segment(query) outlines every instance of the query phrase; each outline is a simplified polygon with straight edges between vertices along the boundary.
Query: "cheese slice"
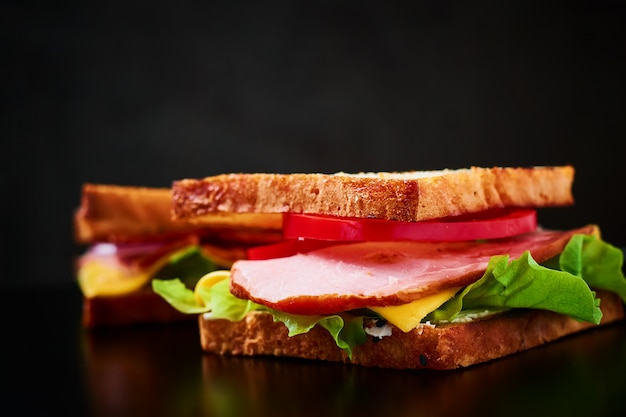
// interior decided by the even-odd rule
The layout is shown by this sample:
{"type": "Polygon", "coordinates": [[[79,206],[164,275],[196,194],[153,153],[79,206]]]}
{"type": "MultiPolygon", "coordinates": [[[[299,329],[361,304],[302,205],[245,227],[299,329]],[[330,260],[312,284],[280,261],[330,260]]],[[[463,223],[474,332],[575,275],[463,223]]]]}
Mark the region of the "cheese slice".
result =
{"type": "Polygon", "coordinates": [[[128,266],[121,263],[113,256],[93,256],[85,260],[81,265],[78,271],[77,276],[79,285],[84,296],[88,298],[99,296],[117,296],[127,294],[138,290],[147,284],[156,273],[162,268],[175,256],[186,249],[168,253],[146,268],[140,268],[136,266],[128,266]]]}
{"type": "Polygon", "coordinates": [[[417,326],[425,316],[439,307],[445,302],[452,298],[460,288],[454,287],[443,291],[439,293],[433,294],[403,305],[380,307],[367,307],[371,310],[379,314],[389,322],[405,332],[408,332],[417,326]]]}
{"type": "Polygon", "coordinates": [[[218,270],[205,274],[196,284],[194,290],[194,295],[196,302],[200,305],[205,306],[205,298],[208,300],[208,290],[216,284],[221,281],[230,278],[230,270],[218,270]],[[205,297],[200,294],[205,291],[205,297]]]}

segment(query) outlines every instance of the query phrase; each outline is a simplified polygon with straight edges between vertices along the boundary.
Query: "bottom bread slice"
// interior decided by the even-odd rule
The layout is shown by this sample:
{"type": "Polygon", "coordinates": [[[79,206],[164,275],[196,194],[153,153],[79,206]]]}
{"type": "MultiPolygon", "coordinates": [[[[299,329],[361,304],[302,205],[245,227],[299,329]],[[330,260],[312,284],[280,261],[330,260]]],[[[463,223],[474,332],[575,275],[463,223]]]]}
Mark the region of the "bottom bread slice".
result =
{"type": "MultiPolygon", "coordinates": [[[[352,358],[337,346],[327,331],[317,326],[307,333],[289,337],[287,328],[280,322],[274,322],[271,314],[256,311],[249,313],[242,321],[232,322],[222,319],[212,319],[204,315],[199,316],[201,346],[204,351],[215,354],[244,356],[263,355],[294,357],[315,360],[334,361],[372,367],[403,369],[429,369],[446,370],[470,366],[530,349],[580,331],[596,327],[594,324],[578,321],[569,317],[548,311],[517,309],[470,322],[437,326],[423,324],[406,333],[394,327],[391,335],[380,339],[369,336],[367,343],[354,348],[352,358]]],[[[600,325],[605,325],[624,318],[624,305],[616,294],[598,291],[603,317],[600,325]]]]}
{"type": "Polygon", "coordinates": [[[160,296],[153,292],[149,287],[142,290],[128,294],[117,296],[102,296],[83,299],[82,320],[83,326],[87,328],[152,324],[161,324],[193,320],[195,316],[179,312],[160,296]]]}

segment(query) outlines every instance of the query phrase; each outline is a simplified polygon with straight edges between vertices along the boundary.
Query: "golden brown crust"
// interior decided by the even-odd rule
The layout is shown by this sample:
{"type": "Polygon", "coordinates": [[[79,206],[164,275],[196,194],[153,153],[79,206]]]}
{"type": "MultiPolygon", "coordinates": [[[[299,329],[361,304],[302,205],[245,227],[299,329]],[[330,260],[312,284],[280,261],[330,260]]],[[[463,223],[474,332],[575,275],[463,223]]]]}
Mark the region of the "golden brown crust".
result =
{"type": "MultiPolygon", "coordinates": [[[[256,355],[287,356],[308,359],[343,362],[370,367],[405,369],[433,369],[444,370],[470,366],[530,349],[580,331],[596,327],[592,324],[575,320],[552,312],[536,310],[512,310],[486,319],[460,324],[452,324],[438,327],[422,325],[406,334],[393,327],[393,334],[376,342],[370,336],[367,343],[354,349],[352,361],[338,348],[328,332],[318,326],[305,334],[289,337],[286,327],[281,322],[275,323],[271,315],[263,312],[251,312],[240,323],[221,319],[214,320],[199,316],[199,322],[202,350],[215,354],[251,356],[256,355]]],[[[624,318],[624,307],[620,298],[612,293],[598,291],[603,315],[601,326],[624,318]]]]}
{"type": "Polygon", "coordinates": [[[96,184],[88,184],[82,186],[81,204],[74,216],[74,224],[75,238],[78,243],[90,243],[96,241],[119,241],[132,240],[146,235],[153,236],[176,232],[185,232],[195,229],[192,225],[171,221],[171,191],[167,188],[153,188],[96,184]]]}
{"type": "Polygon", "coordinates": [[[186,179],[174,182],[172,187],[173,207],[173,217],[179,219],[193,219],[197,222],[210,221],[213,217],[229,213],[276,213],[289,212],[333,215],[346,217],[369,218],[404,221],[418,221],[503,207],[537,207],[573,205],[572,187],[574,174],[573,166],[554,167],[504,168],[500,167],[486,168],[473,167],[468,169],[397,173],[325,174],[227,174],[199,179],[186,179]]]}
{"type": "MultiPolygon", "coordinates": [[[[77,243],[86,244],[98,241],[106,241],[119,243],[178,234],[197,232],[200,227],[188,222],[176,221],[172,219],[171,210],[172,201],[170,188],[155,188],[86,183],[82,186],[81,204],[74,216],[74,234],[77,243]]],[[[280,225],[274,218],[268,219],[268,215],[242,219],[237,216],[224,215],[214,219],[211,223],[204,223],[203,227],[242,229],[279,229],[280,225]]],[[[266,240],[264,235],[256,240],[266,240]]],[[[248,235],[255,231],[251,230],[248,235]]]]}

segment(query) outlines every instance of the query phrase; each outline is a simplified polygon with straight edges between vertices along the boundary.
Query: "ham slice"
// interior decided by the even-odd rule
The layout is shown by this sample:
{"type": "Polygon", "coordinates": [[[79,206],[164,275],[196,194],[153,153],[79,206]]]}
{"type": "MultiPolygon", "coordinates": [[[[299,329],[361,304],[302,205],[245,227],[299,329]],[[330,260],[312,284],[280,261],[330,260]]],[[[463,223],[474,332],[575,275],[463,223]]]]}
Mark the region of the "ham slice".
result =
{"type": "Polygon", "coordinates": [[[592,234],[596,231],[595,225],[582,228],[569,231],[550,231],[538,229],[534,232],[509,238],[485,241],[435,243],[403,241],[354,243],[334,246],[288,257],[265,260],[244,260],[234,263],[231,272],[231,292],[237,297],[250,300],[287,313],[309,315],[329,314],[371,306],[383,306],[403,304],[449,288],[466,286],[483,276],[491,256],[509,254],[512,260],[528,250],[537,262],[542,262],[560,253],[573,234],[579,233],[592,234]]]}

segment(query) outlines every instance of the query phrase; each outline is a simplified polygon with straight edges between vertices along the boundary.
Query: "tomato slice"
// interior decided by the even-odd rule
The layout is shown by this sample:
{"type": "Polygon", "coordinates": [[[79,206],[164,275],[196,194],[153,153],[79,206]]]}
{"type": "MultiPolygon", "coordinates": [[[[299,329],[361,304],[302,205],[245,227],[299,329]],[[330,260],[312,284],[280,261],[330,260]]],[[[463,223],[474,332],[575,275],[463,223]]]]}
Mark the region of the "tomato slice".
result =
{"type": "Polygon", "coordinates": [[[417,222],[403,222],[374,219],[362,219],[303,214],[283,213],[283,234],[286,239],[314,239],[332,241],[381,241],[404,240],[431,241],[460,241],[499,238],[513,236],[533,231],[537,228],[536,209],[498,209],[471,215],[454,216],[441,219],[417,222]]]}
{"type": "Polygon", "coordinates": [[[252,247],[247,250],[247,259],[252,260],[259,260],[268,259],[291,256],[299,253],[303,253],[337,244],[336,241],[309,239],[288,239],[278,243],[260,246],[252,247]]]}
{"type": "Polygon", "coordinates": [[[500,209],[473,214],[420,222],[402,222],[373,219],[361,219],[316,215],[285,213],[283,217],[283,233],[285,240],[279,243],[249,248],[247,252],[247,259],[258,260],[290,256],[299,253],[303,253],[333,245],[361,241],[381,241],[404,240],[429,241],[458,241],[501,238],[531,232],[537,228],[536,209],[500,209]]]}

